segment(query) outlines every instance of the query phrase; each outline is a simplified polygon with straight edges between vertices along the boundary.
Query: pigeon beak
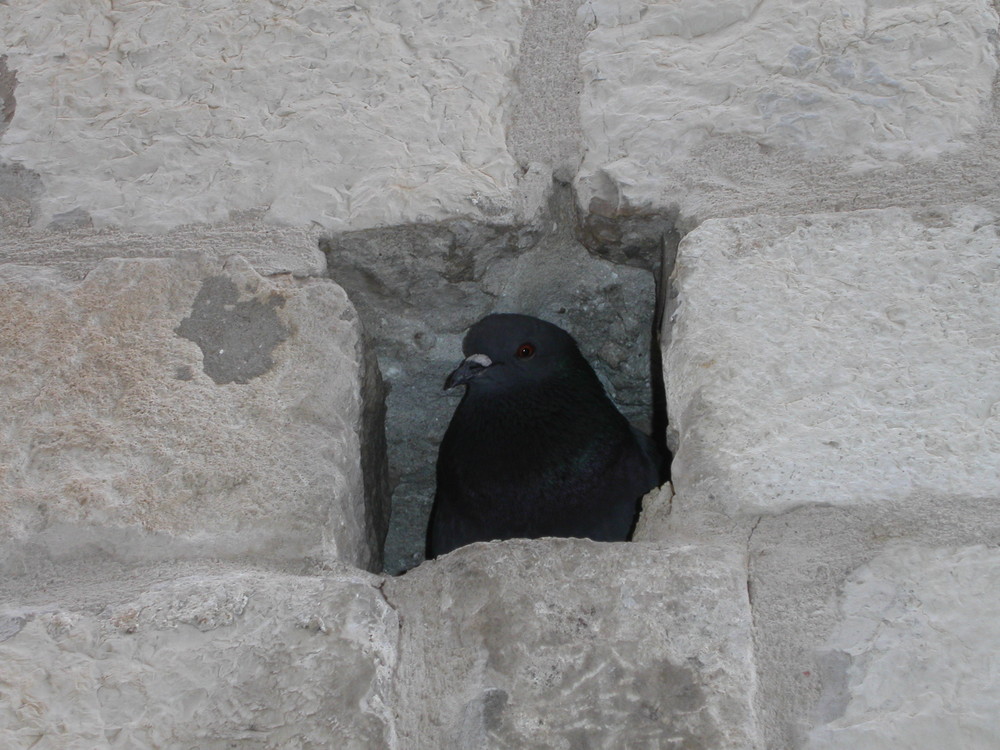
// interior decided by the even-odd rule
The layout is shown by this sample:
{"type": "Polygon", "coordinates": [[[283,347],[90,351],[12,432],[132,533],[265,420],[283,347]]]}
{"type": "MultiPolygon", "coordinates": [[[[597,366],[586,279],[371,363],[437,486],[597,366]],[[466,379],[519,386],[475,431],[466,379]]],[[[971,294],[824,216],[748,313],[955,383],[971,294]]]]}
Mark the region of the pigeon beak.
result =
{"type": "Polygon", "coordinates": [[[473,354],[468,357],[447,377],[444,387],[447,390],[459,385],[466,384],[478,375],[484,370],[493,364],[492,360],[487,356],[483,354],[473,354]]]}

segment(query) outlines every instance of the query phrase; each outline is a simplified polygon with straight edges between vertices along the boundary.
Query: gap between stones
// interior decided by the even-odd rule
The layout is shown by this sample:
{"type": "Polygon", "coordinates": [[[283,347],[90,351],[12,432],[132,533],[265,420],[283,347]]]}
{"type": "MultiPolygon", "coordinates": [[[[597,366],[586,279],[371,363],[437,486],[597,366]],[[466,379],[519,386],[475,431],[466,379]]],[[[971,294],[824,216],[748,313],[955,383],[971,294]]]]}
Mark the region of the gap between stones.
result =
{"type": "Polygon", "coordinates": [[[664,312],[663,289],[674,263],[678,239],[672,215],[579,215],[572,186],[556,182],[546,210],[530,223],[514,226],[493,225],[460,219],[435,225],[411,225],[356,231],[322,237],[318,245],[327,257],[329,277],[344,288],[356,306],[376,352],[386,387],[386,438],[393,509],[384,549],[385,573],[399,574],[423,560],[424,534],[434,491],[434,467],[438,444],[460,394],[441,390],[445,376],[461,358],[461,338],[470,325],[490,312],[521,312],[547,319],[571,331],[619,407],[634,424],[653,435],[665,452],[666,409],[658,335],[664,312]]]}

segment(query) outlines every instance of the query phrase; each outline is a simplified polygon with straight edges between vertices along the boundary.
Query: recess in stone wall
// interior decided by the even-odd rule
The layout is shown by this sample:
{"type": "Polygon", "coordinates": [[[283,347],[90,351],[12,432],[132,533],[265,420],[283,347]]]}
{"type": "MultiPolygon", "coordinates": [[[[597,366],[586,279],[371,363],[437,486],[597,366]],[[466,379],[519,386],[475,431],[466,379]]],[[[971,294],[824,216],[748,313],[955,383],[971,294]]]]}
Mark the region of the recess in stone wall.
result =
{"type": "Polygon", "coordinates": [[[347,290],[375,343],[381,369],[387,384],[387,440],[394,505],[385,549],[386,571],[398,574],[423,560],[424,536],[433,495],[437,447],[461,393],[443,391],[444,378],[461,358],[461,339],[468,326],[490,312],[518,312],[542,317],[572,332],[621,411],[640,429],[662,437],[665,415],[657,340],[659,276],[671,267],[676,246],[669,216],[579,216],[572,187],[556,182],[546,209],[531,223],[514,226],[484,224],[461,220],[437,224],[401,226],[325,235],[319,245],[326,254],[330,277],[347,290]]]}

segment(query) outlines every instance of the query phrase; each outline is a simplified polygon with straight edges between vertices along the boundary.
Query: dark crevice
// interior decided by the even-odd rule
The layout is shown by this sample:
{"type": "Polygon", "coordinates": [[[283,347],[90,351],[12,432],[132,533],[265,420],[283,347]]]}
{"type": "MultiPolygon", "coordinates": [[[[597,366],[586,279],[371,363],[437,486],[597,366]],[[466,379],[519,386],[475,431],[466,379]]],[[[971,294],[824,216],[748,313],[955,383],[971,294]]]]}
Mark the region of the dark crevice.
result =
{"type": "Polygon", "coordinates": [[[746,582],[749,608],[752,619],[754,612],[754,597],[752,567],[752,557],[753,553],[752,540],[755,531],[763,519],[763,516],[758,516],[755,520],[747,536],[746,549],[746,562],[747,578],[746,582]]]}
{"type": "Polygon", "coordinates": [[[666,292],[676,259],[679,236],[675,229],[662,235],[660,259],[654,270],[655,289],[654,310],[650,354],[650,384],[652,399],[651,435],[663,458],[663,464],[661,470],[661,482],[665,483],[671,480],[670,470],[672,455],[667,444],[667,427],[669,419],[663,368],[663,348],[666,342],[661,340],[666,312],[666,292]]]}
{"type": "Polygon", "coordinates": [[[4,131],[13,118],[16,107],[16,100],[14,94],[17,84],[16,71],[10,70],[7,66],[7,55],[0,55],[0,134],[4,131]]]}
{"type": "Polygon", "coordinates": [[[533,222],[518,226],[486,225],[464,220],[357,231],[322,237],[319,247],[327,256],[329,276],[348,292],[374,345],[387,389],[386,438],[393,506],[385,548],[385,572],[396,575],[423,560],[424,536],[433,494],[437,446],[451,416],[458,394],[441,392],[442,379],[461,359],[461,339],[466,329],[489,312],[519,312],[547,319],[572,333],[623,413],[641,429],[651,433],[665,459],[663,477],[667,479],[666,412],[659,338],[665,312],[661,302],[678,244],[671,217],[662,215],[597,216],[579,214],[572,186],[556,181],[547,210],[533,222]]]}

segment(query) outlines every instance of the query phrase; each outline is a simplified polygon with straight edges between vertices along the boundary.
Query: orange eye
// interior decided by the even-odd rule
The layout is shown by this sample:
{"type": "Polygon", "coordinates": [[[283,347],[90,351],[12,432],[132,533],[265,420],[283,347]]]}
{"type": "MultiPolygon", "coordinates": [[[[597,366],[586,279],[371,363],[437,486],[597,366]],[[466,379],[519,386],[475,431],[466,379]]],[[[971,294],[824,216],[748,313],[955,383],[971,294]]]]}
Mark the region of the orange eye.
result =
{"type": "Polygon", "coordinates": [[[516,353],[517,358],[524,359],[530,358],[535,352],[535,347],[530,343],[523,343],[517,348],[516,353]]]}

